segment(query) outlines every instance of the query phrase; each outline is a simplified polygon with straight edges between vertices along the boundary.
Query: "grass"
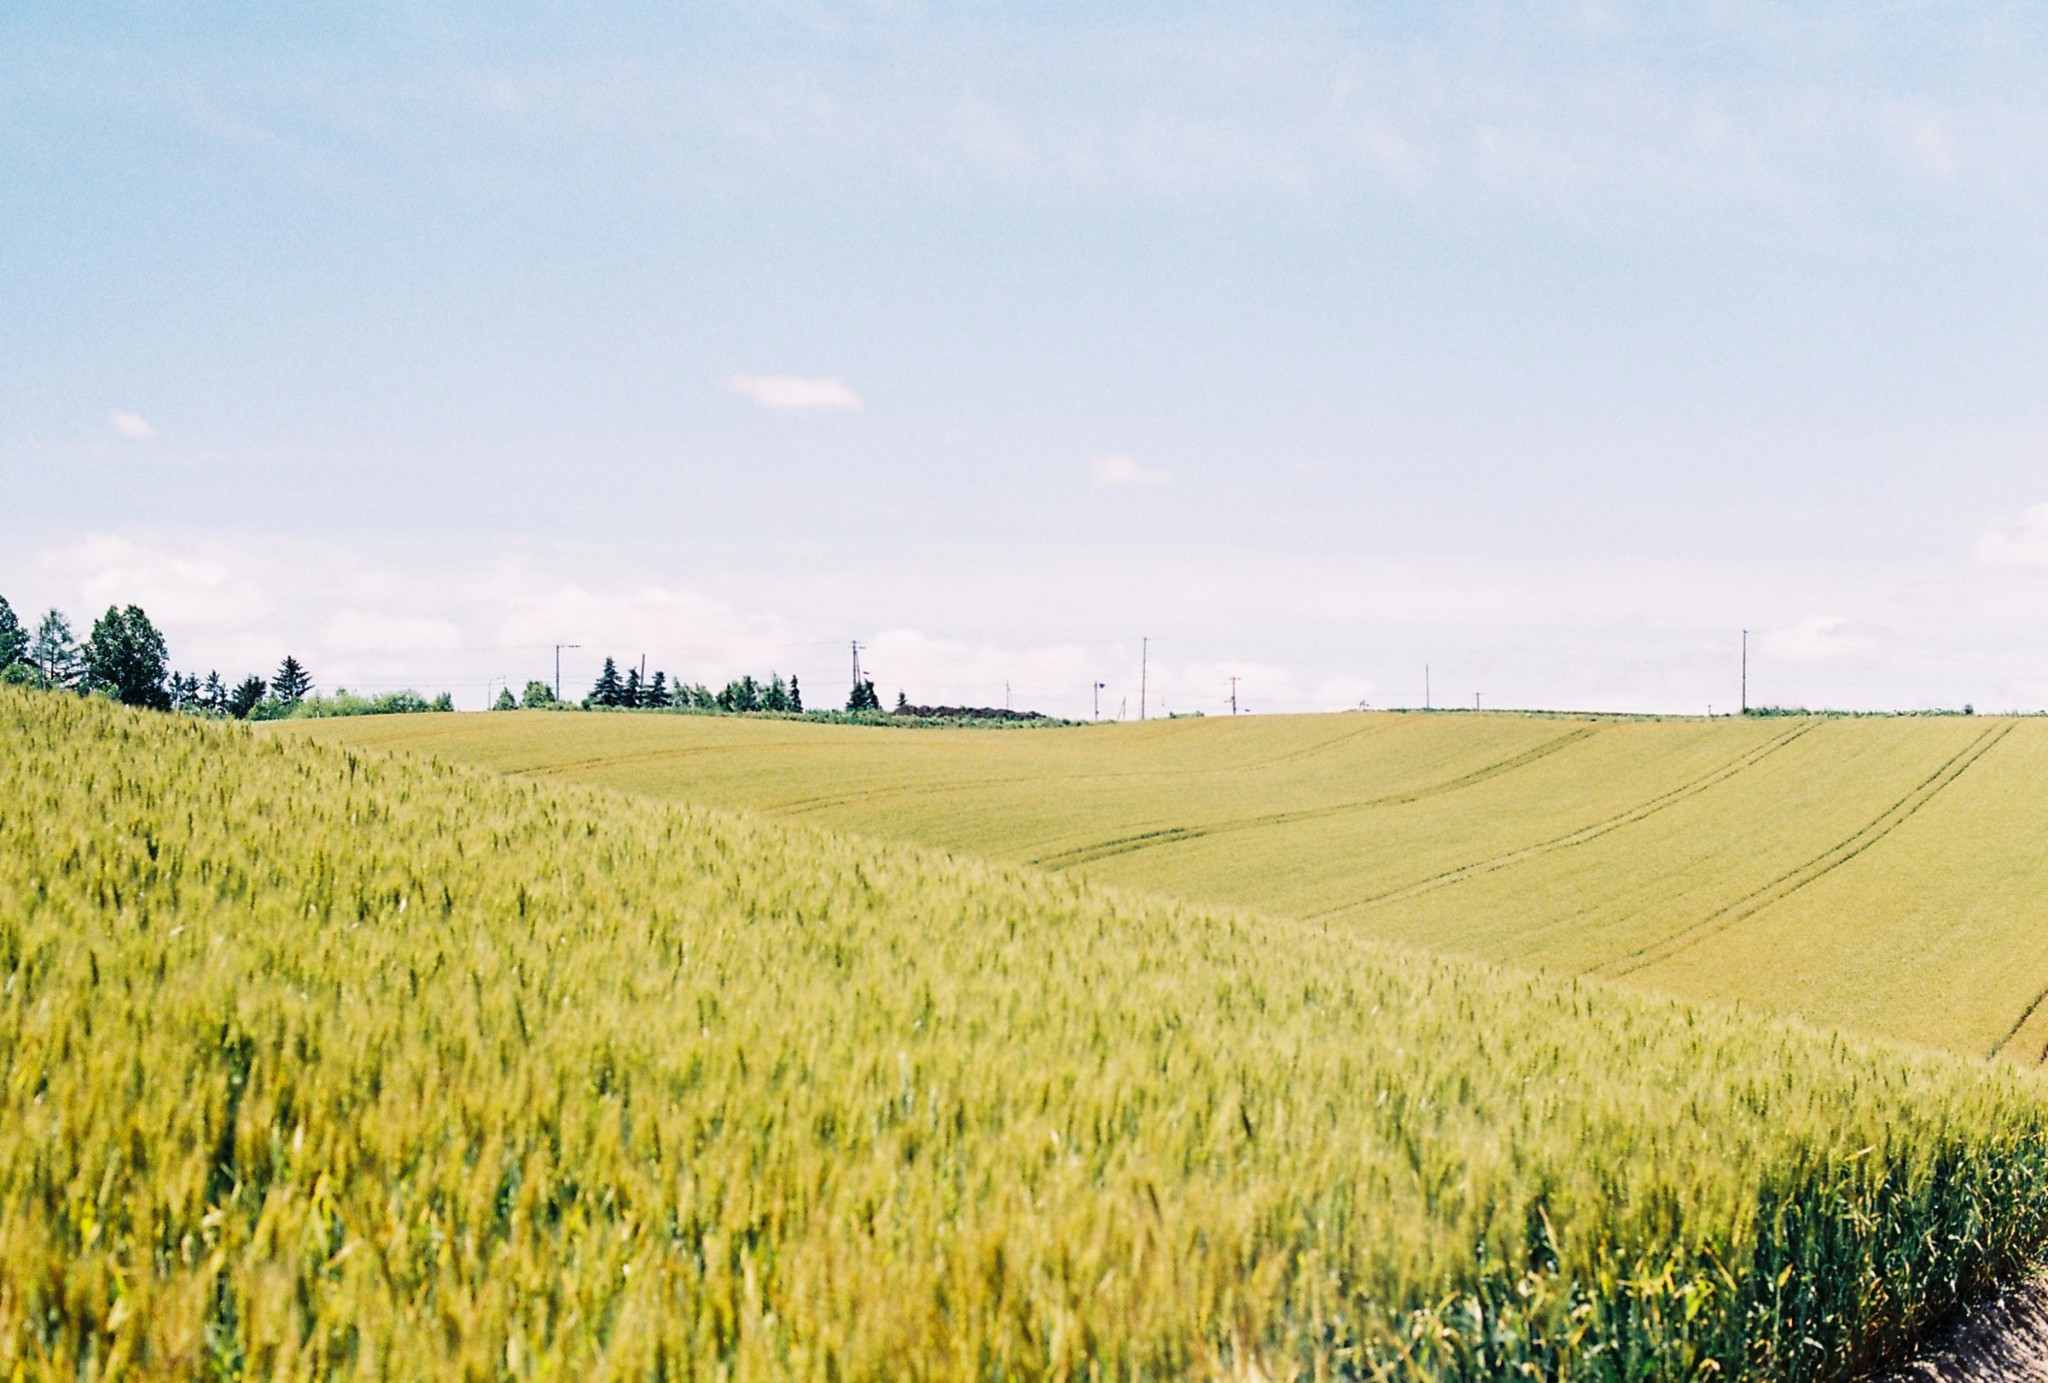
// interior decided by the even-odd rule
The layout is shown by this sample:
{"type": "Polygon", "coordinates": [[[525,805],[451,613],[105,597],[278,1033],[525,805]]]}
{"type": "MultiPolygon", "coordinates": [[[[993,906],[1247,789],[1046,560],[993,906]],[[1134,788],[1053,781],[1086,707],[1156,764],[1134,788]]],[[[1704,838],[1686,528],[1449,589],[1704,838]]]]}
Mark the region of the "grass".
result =
{"type": "Polygon", "coordinates": [[[1042,867],[1191,900],[1284,913],[1368,937],[1568,976],[1604,976],[1665,994],[1743,1004],[1865,1034],[2039,1064],[2048,1048],[2048,838],[2033,826],[2048,809],[2048,721],[1989,717],[1636,719],[1390,713],[1147,722],[1006,737],[643,717],[443,718],[431,724],[368,721],[313,732],[359,744],[414,748],[517,774],[731,807],[1042,867]]]}
{"type": "MultiPolygon", "coordinates": [[[[2014,1273],[2048,1241],[2048,1101],[2027,1073],[1381,948],[1353,929],[1201,907],[932,851],[223,726],[0,688],[0,1234],[0,1377],[1070,1378],[1833,1379],[1894,1351],[1959,1301],[2014,1273]]],[[[1460,760],[1470,771],[1538,743],[1510,724],[1460,760]]],[[[1237,742],[1268,760],[1320,751],[1299,726],[1291,744],[1237,742]]],[[[1431,781],[1420,754],[1394,777],[1431,781]]]]}

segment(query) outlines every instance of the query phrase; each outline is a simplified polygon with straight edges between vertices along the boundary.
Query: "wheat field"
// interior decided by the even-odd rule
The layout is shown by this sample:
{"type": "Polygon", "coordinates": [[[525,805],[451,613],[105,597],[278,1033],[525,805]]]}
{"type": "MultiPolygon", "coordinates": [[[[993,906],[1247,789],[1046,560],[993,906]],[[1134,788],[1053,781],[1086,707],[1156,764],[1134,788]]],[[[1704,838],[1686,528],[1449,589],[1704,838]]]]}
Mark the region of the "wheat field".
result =
{"type": "Polygon", "coordinates": [[[1381,947],[1357,928],[1206,906],[918,847],[108,706],[0,688],[0,1324],[0,1377],[982,1378],[1833,1379],[1896,1351],[1942,1313],[2033,1261],[2048,1238],[2048,1100],[2029,1072],[1381,947]]]}
{"type": "Polygon", "coordinates": [[[879,838],[919,842],[1184,898],[1282,913],[1368,937],[1569,976],[1603,976],[1656,992],[1733,1003],[1877,1036],[2040,1065],[2048,1041],[2048,832],[2048,721],[1966,717],[1649,719],[1397,713],[1189,720],[1032,731],[912,731],[667,715],[523,715],[369,720],[292,729],[331,740],[419,750],[533,777],[614,787],[642,795],[745,808],[879,838]]]}

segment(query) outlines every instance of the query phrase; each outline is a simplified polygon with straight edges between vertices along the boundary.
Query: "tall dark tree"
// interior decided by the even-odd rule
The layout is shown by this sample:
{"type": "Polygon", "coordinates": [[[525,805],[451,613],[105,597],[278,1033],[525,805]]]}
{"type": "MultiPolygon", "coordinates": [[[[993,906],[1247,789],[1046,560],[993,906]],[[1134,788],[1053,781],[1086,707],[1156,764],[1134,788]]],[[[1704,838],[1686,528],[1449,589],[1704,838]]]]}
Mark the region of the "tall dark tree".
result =
{"type": "Polygon", "coordinates": [[[161,710],[170,708],[173,701],[165,683],[168,673],[166,641],[139,606],[129,605],[124,610],[111,606],[95,623],[84,649],[84,680],[88,689],[105,692],[127,705],[161,710]]]}
{"type": "Polygon", "coordinates": [[[658,669],[654,674],[649,684],[643,691],[643,705],[653,708],[666,708],[671,703],[665,673],[658,669]]]}
{"type": "Polygon", "coordinates": [[[208,712],[224,713],[227,709],[229,692],[216,670],[210,671],[200,693],[200,705],[208,712]]]}
{"type": "Polygon", "coordinates": [[[286,705],[295,705],[311,692],[313,684],[310,674],[293,656],[287,655],[277,672],[270,681],[270,693],[280,702],[286,705]]]}
{"type": "Polygon", "coordinates": [[[640,674],[638,667],[629,667],[621,686],[618,705],[630,709],[641,707],[643,699],[640,674]]]}
{"type": "Polygon", "coordinates": [[[0,597],[0,670],[26,660],[29,643],[29,635],[4,597],[0,597]]]}
{"type": "Polygon", "coordinates": [[[588,700],[588,704],[605,707],[621,705],[622,686],[614,659],[607,656],[588,700]]]}
{"type": "Polygon", "coordinates": [[[793,673],[790,679],[788,692],[791,712],[801,713],[803,709],[802,699],[797,676],[793,673]]]}
{"type": "Polygon", "coordinates": [[[222,709],[231,717],[238,720],[247,719],[268,692],[268,685],[263,677],[252,675],[246,678],[227,694],[222,709]]]}
{"type": "Polygon", "coordinates": [[[856,684],[850,693],[846,708],[850,712],[877,711],[881,709],[879,699],[871,679],[863,679],[860,683],[856,684]]]}
{"type": "Polygon", "coordinates": [[[34,665],[44,686],[53,689],[74,689],[80,686],[83,675],[83,659],[67,619],[61,612],[53,608],[47,612],[39,624],[28,650],[28,661],[34,665]]]}
{"type": "Polygon", "coordinates": [[[780,675],[771,673],[771,680],[762,691],[761,706],[764,711],[783,712],[789,710],[787,688],[780,675]]]}

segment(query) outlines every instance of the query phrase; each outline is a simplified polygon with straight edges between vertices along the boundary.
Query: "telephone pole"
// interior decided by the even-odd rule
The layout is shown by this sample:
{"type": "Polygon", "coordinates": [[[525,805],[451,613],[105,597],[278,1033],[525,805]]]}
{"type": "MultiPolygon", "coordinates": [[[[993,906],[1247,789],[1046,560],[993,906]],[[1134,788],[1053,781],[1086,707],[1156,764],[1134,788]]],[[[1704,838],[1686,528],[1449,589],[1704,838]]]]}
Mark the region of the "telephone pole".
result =
{"type": "Polygon", "coordinates": [[[580,648],[580,645],[559,643],[554,646],[555,652],[555,697],[558,703],[561,699],[561,664],[560,655],[564,648],[573,650],[580,648]]]}
{"type": "Polygon", "coordinates": [[[1233,716],[1238,715],[1238,706],[1237,689],[1240,677],[1234,675],[1228,678],[1231,689],[1229,698],[1233,716]]]}
{"type": "Polygon", "coordinates": [[[1481,709],[1480,700],[1481,702],[1481,694],[1475,691],[1474,696],[1474,708],[1476,712],[1481,709]]]}
{"type": "Polygon", "coordinates": [[[1741,674],[1741,713],[1746,716],[1747,712],[1747,642],[1749,631],[1745,628],[1742,632],[1741,674]]]}
{"type": "Polygon", "coordinates": [[[1430,681],[1430,665],[1425,663],[1425,710],[1431,709],[1430,681]]]}
{"type": "Polygon", "coordinates": [[[1141,696],[1140,717],[1141,721],[1147,718],[1147,678],[1149,643],[1149,638],[1141,638],[1141,696]]]}
{"type": "Polygon", "coordinates": [[[853,640],[851,644],[852,662],[852,686],[857,691],[861,685],[861,671],[859,657],[861,646],[858,640],[853,640]]]}
{"type": "Polygon", "coordinates": [[[1095,721],[1100,721],[1100,691],[1106,687],[1106,683],[1096,680],[1093,684],[1093,695],[1094,699],[1093,710],[1093,717],[1095,721]]]}

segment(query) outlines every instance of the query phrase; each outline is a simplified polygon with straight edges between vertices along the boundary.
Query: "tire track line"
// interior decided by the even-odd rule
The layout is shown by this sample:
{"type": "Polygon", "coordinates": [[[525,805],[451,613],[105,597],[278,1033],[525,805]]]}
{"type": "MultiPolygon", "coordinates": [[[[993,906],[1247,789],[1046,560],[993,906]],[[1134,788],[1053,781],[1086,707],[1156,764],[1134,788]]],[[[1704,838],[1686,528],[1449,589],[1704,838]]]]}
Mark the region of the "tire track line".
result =
{"type": "Polygon", "coordinates": [[[1619,979],[1672,957],[1778,903],[1859,856],[1902,825],[1992,749],[2014,728],[2010,722],[1986,730],[1855,833],[1827,850],[1703,918],[1611,962],[1593,968],[1592,972],[1619,979]]]}
{"type": "Polygon", "coordinates": [[[1585,844],[1648,818],[1731,779],[1819,726],[1819,719],[1805,721],[1695,779],[1608,818],[1547,840],[1447,870],[1407,885],[1318,912],[1306,914],[1303,920],[1318,921],[1388,902],[1406,899],[1482,876],[1543,855],[1585,844]]]}
{"type": "Polygon", "coordinates": [[[1542,760],[1598,732],[1601,726],[1584,726],[1455,778],[1398,793],[1329,806],[1270,813],[1210,825],[1168,826],[1058,851],[1028,861],[1035,866],[1057,870],[1090,863],[1158,845],[1271,826],[1291,824],[1385,806],[1404,805],[1470,787],[1542,760]]]}

